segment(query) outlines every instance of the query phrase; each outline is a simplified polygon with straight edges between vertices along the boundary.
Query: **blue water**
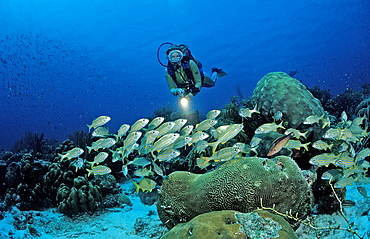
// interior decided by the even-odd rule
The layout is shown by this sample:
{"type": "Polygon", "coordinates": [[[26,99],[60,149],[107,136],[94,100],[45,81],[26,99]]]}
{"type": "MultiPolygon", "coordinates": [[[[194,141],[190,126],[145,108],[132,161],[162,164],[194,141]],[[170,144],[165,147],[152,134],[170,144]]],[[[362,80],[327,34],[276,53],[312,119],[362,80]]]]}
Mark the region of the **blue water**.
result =
{"type": "MultiPolygon", "coordinates": [[[[207,73],[214,66],[224,69],[229,75],[219,79],[215,87],[203,90],[192,100],[192,109],[198,109],[203,114],[211,109],[220,108],[236,95],[238,85],[244,99],[249,97],[259,79],[271,71],[298,71],[295,77],[308,86],[318,85],[323,89],[329,89],[333,95],[343,92],[347,88],[360,89],[362,83],[370,83],[369,71],[370,53],[370,2],[366,0],[327,0],[319,1],[265,0],[255,1],[237,0],[233,1],[165,0],[137,0],[133,1],[115,0],[64,0],[60,1],[28,0],[0,0],[0,130],[0,149],[7,149],[28,130],[37,133],[45,132],[46,137],[62,140],[77,129],[87,130],[86,124],[102,114],[111,116],[110,128],[113,132],[123,123],[131,124],[137,119],[153,115],[154,110],[166,104],[178,107],[178,99],[170,94],[163,75],[164,68],[157,61],[156,52],[159,45],[164,42],[183,43],[189,45],[194,55],[201,60],[207,73]]],[[[160,59],[165,60],[163,53],[160,59]]]]}

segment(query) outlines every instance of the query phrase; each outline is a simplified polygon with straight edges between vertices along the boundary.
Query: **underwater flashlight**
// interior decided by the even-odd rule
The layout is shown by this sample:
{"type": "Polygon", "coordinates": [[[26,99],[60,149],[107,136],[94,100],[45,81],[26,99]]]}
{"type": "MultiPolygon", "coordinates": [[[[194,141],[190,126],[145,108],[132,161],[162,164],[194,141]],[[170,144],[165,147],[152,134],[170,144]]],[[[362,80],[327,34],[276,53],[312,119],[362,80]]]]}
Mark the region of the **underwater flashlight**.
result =
{"type": "Polygon", "coordinates": [[[189,100],[185,97],[181,97],[180,100],[180,104],[183,110],[187,109],[189,105],[189,100]]]}

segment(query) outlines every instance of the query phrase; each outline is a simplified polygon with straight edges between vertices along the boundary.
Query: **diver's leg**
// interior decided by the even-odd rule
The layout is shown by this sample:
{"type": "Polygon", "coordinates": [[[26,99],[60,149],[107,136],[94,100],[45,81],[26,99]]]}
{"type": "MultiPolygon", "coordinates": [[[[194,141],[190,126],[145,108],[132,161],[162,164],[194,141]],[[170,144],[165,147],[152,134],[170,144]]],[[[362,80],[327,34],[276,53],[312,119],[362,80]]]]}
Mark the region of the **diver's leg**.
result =
{"type": "Polygon", "coordinates": [[[204,74],[204,78],[203,85],[201,86],[206,87],[213,87],[215,85],[217,78],[217,74],[216,72],[216,77],[212,76],[215,74],[213,72],[210,78],[209,75],[205,73],[204,74]]]}

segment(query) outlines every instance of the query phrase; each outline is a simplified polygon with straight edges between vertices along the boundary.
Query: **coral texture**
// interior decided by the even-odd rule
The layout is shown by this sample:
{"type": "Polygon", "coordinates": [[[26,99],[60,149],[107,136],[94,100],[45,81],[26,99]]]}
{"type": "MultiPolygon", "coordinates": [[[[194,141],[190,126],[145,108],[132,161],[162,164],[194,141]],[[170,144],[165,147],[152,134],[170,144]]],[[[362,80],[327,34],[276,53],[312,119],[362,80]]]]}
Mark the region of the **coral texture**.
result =
{"type": "Polygon", "coordinates": [[[281,217],[270,213],[266,211],[258,211],[250,213],[242,213],[232,210],[224,210],[222,211],[216,211],[203,214],[197,216],[187,223],[181,223],[177,225],[164,235],[162,239],[176,238],[181,239],[193,238],[200,239],[207,239],[212,238],[216,239],[221,238],[239,239],[252,238],[262,238],[266,239],[269,238],[292,239],[298,238],[297,237],[288,222],[281,217]],[[273,227],[278,228],[274,235],[271,235],[270,232],[273,227]],[[240,231],[248,231],[245,233],[240,231]],[[258,230],[255,229],[257,225],[258,230]]]}
{"type": "Polygon", "coordinates": [[[79,176],[73,180],[73,186],[71,189],[67,186],[63,184],[59,188],[57,194],[57,198],[56,198],[58,205],[58,210],[62,213],[69,215],[79,212],[94,211],[100,207],[101,207],[102,196],[100,191],[100,187],[89,182],[83,177],[79,176]]]}
{"type": "Polygon", "coordinates": [[[370,117],[370,98],[363,100],[356,108],[355,112],[358,117],[366,117],[367,122],[368,121],[370,117]]]}
{"type": "Polygon", "coordinates": [[[236,210],[242,212],[250,212],[261,206],[261,199],[264,206],[272,207],[275,203],[275,207],[278,211],[285,212],[291,210],[299,215],[303,217],[311,210],[312,202],[312,193],[309,186],[296,163],[291,158],[284,156],[280,156],[273,159],[260,158],[256,157],[240,157],[227,162],[215,170],[204,174],[197,174],[181,171],[171,173],[164,181],[161,189],[157,206],[158,213],[160,218],[167,228],[171,228],[181,222],[186,222],[198,215],[212,211],[227,210],[236,210]]]}
{"type": "Polygon", "coordinates": [[[282,72],[272,72],[264,76],[258,83],[253,92],[252,99],[253,103],[257,105],[262,114],[268,116],[272,116],[279,111],[283,113],[283,120],[289,123],[289,127],[297,128],[309,115],[316,115],[320,116],[325,112],[319,100],[315,98],[307,88],[297,80],[282,72]]]}

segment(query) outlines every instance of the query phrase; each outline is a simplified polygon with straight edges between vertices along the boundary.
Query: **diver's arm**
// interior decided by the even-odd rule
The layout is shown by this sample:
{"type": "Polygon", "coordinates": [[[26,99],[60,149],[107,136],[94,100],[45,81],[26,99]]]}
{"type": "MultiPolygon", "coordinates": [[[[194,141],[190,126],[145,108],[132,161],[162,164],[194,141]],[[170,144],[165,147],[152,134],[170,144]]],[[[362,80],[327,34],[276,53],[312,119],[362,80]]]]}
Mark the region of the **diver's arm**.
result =
{"type": "Polygon", "coordinates": [[[170,90],[174,89],[178,88],[177,87],[173,79],[169,74],[167,69],[165,69],[165,76],[167,83],[168,86],[170,90]]]}
{"type": "Polygon", "coordinates": [[[200,89],[202,85],[201,76],[199,69],[196,63],[192,60],[190,60],[189,65],[194,79],[195,87],[195,88],[200,89]]]}
{"type": "Polygon", "coordinates": [[[171,93],[174,95],[179,95],[184,94],[184,90],[179,88],[177,88],[176,84],[171,76],[168,72],[166,68],[165,73],[165,75],[167,83],[171,93]]]}

